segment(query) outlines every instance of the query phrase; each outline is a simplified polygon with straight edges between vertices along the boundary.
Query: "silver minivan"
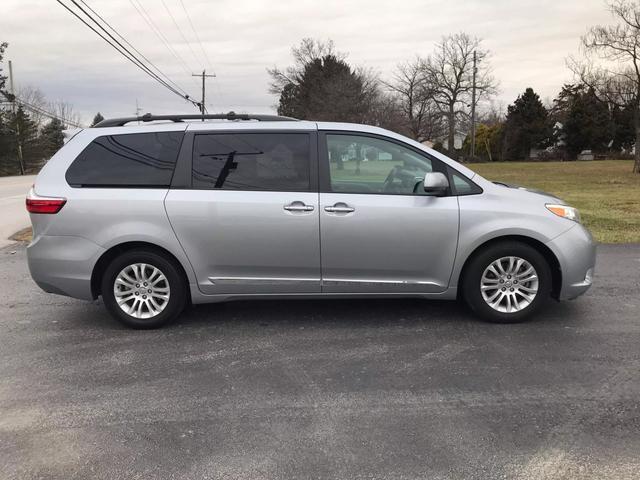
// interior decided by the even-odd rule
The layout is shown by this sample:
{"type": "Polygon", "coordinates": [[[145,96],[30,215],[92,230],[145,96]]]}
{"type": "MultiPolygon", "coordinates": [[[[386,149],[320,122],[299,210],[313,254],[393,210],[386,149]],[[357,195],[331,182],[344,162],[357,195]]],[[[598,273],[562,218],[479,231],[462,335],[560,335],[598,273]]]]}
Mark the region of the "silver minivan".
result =
{"type": "Polygon", "coordinates": [[[33,226],[33,239],[27,250],[29,267],[34,280],[44,291],[89,300],[102,296],[105,306],[117,319],[134,328],[155,328],[177,318],[187,305],[241,299],[273,298],[418,297],[429,299],[463,299],[480,318],[501,323],[521,321],[539,309],[549,298],[572,299],[584,293],[592,283],[596,247],[589,232],[581,225],[577,211],[552,195],[486,180],[468,168],[419,143],[389,131],[365,125],[302,121],[282,117],[233,114],[194,116],[151,116],[106,120],[92,128],[81,130],[43,167],[26,201],[33,226]]]}

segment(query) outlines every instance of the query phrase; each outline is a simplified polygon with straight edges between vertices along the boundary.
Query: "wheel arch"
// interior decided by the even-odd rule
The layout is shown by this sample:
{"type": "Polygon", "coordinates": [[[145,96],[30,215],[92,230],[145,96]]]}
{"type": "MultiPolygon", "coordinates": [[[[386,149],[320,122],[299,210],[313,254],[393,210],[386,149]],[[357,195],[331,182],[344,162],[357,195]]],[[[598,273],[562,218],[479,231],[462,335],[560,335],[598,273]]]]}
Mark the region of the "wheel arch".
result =
{"type": "MultiPolygon", "coordinates": [[[[175,255],[165,248],[149,242],[139,241],[129,241],[112,246],[101,255],[94,266],[91,276],[91,292],[94,299],[98,297],[101,293],[101,280],[105,270],[111,261],[123,253],[137,249],[143,249],[159,253],[166,257],[176,265],[185,283],[187,291],[189,291],[189,280],[185,268],[175,255]]],[[[190,294],[188,297],[190,302],[190,294]]]]}
{"type": "MultiPolygon", "coordinates": [[[[550,248],[540,241],[534,238],[523,235],[504,235],[492,238],[477,246],[466,258],[459,275],[458,282],[459,287],[460,287],[465,277],[467,267],[472,259],[481,251],[492,245],[506,241],[514,241],[526,244],[537,250],[546,260],[550,268],[552,275],[552,297],[558,300],[562,286],[562,272],[559,260],[550,248]]],[[[462,288],[458,288],[458,298],[461,294],[462,288]]]]}

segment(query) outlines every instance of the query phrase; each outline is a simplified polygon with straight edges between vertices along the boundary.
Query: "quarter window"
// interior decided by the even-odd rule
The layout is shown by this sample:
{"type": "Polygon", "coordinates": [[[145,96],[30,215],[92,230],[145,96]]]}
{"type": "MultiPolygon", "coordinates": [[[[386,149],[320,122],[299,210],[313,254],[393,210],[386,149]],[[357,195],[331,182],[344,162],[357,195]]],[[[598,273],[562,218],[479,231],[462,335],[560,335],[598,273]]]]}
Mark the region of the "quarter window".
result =
{"type": "Polygon", "coordinates": [[[451,175],[456,193],[456,194],[461,195],[468,195],[474,192],[473,185],[468,181],[459,175],[455,173],[451,175]]]}
{"type": "Polygon", "coordinates": [[[142,133],[102,136],[95,139],[80,153],[66,172],[66,180],[72,187],[169,187],[184,132],[154,132],[152,133],[142,133]]]}
{"type": "Polygon", "coordinates": [[[421,187],[426,173],[433,171],[432,160],[396,143],[373,137],[335,134],[327,134],[327,146],[330,168],[330,183],[332,192],[349,193],[396,194],[412,195],[424,193],[421,187]]]}
{"type": "Polygon", "coordinates": [[[479,194],[484,191],[477,185],[463,176],[453,169],[449,167],[449,172],[452,183],[454,195],[461,196],[479,194]]]}
{"type": "Polygon", "coordinates": [[[310,144],[309,135],[305,133],[237,133],[233,134],[210,134],[196,135],[194,140],[192,186],[196,189],[294,191],[305,191],[310,189],[310,144]]]}

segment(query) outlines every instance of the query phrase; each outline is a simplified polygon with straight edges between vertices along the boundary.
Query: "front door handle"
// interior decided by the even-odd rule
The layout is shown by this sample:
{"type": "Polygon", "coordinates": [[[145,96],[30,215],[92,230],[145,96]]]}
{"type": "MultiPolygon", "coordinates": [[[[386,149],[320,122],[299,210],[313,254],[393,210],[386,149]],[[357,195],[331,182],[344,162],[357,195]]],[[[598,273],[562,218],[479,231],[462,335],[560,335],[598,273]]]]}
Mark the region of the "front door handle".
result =
{"type": "Polygon", "coordinates": [[[288,211],[300,212],[304,212],[313,211],[315,206],[303,204],[305,203],[300,201],[299,201],[295,201],[290,204],[284,206],[283,208],[288,211]]]}
{"type": "Polygon", "coordinates": [[[355,208],[351,207],[345,203],[341,202],[338,202],[332,206],[328,206],[324,207],[325,212],[338,213],[350,213],[355,211],[355,208]]]}

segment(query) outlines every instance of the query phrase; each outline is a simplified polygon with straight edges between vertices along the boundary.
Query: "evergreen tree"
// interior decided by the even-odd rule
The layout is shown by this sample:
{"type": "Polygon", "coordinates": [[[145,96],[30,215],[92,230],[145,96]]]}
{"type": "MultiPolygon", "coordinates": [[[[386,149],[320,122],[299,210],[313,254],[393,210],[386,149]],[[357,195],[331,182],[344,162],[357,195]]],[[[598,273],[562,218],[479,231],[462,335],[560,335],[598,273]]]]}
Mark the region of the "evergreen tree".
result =
{"type": "Polygon", "coordinates": [[[582,150],[591,150],[595,152],[602,152],[606,150],[611,139],[611,121],[608,106],[597,98],[593,89],[580,88],[570,97],[567,117],[562,129],[567,152],[570,158],[575,158],[582,150]]]}
{"type": "Polygon", "coordinates": [[[91,125],[92,127],[104,120],[104,118],[99,111],[94,117],[94,118],[91,125]]]}
{"type": "Polygon", "coordinates": [[[621,108],[616,105],[613,106],[611,114],[612,141],[611,150],[618,152],[623,149],[629,151],[631,150],[636,140],[636,134],[634,126],[634,106],[630,104],[621,108]]]}
{"type": "MultiPolygon", "coordinates": [[[[0,175],[7,175],[14,172],[15,165],[13,163],[10,152],[11,150],[11,141],[12,135],[8,124],[8,120],[6,116],[6,112],[0,109],[0,175]]],[[[0,102],[7,100],[11,100],[11,96],[5,90],[5,86],[7,77],[3,74],[2,61],[5,50],[8,44],[4,42],[0,42],[0,102]]]]}
{"type": "Polygon", "coordinates": [[[16,167],[16,173],[19,173],[18,154],[17,156],[18,148],[21,147],[25,171],[36,171],[42,166],[43,160],[43,155],[38,140],[38,127],[25,110],[19,105],[16,112],[8,114],[8,127],[12,134],[10,140],[9,154],[14,160],[16,167]]]}
{"type": "Polygon", "coordinates": [[[272,80],[271,92],[279,94],[278,114],[304,119],[328,121],[363,122],[367,121],[374,106],[378,93],[374,79],[349,65],[342,56],[333,51],[333,46],[330,42],[325,44],[306,38],[299,47],[293,49],[295,65],[283,71],[276,68],[269,70],[272,80]]]}
{"type": "Polygon", "coordinates": [[[332,55],[326,55],[307,64],[297,82],[285,86],[282,91],[278,113],[299,118],[330,121],[349,121],[354,122],[361,121],[364,113],[367,109],[367,96],[363,79],[345,62],[332,55]]]}
{"type": "Polygon", "coordinates": [[[524,93],[517,98],[513,105],[508,105],[508,111],[503,131],[503,153],[502,158],[506,160],[522,160],[528,158],[531,149],[544,146],[549,141],[552,131],[547,111],[540,100],[539,96],[531,88],[527,88],[524,93]]]}
{"type": "Polygon", "coordinates": [[[13,136],[9,127],[6,112],[0,110],[0,176],[14,174],[19,172],[18,166],[15,163],[15,158],[12,151],[13,145],[13,141],[12,143],[13,136]]]}
{"type": "Polygon", "coordinates": [[[549,113],[552,119],[563,124],[565,123],[569,115],[570,110],[576,96],[582,92],[585,88],[584,84],[564,84],[557,97],[553,101],[553,105],[552,109],[549,113]]]}
{"type": "Polygon", "coordinates": [[[43,156],[48,159],[55,154],[64,144],[64,136],[63,131],[65,127],[59,119],[54,118],[42,128],[40,135],[39,141],[43,156]]]}

